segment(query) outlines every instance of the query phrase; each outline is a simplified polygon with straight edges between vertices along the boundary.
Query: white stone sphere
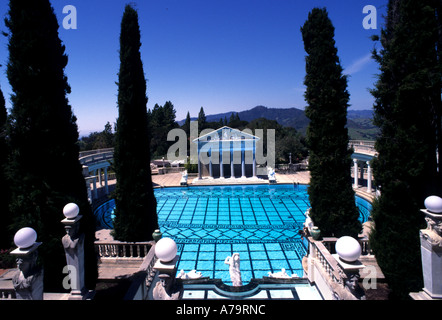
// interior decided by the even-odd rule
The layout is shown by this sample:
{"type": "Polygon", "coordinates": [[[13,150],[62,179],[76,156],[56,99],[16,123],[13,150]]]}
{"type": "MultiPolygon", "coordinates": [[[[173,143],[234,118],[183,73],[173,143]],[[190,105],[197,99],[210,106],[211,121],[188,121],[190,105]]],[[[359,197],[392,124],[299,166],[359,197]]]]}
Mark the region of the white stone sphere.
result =
{"type": "Polygon", "coordinates": [[[35,230],[31,228],[27,227],[25,227],[16,232],[15,236],[14,237],[14,242],[17,247],[21,249],[25,249],[30,247],[36,242],[37,238],[37,234],[35,230]]]}
{"type": "Polygon", "coordinates": [[[160,261],[163,262],[169,262],[173,260],[176,256],[177,252],[177,246],[174,240],[170,238],[162,238],[156,243],[155,248],[155,254],[160,261]]]}
{"type": "Polygon", "coordinates": [[[426,198],[424,202],[424,204],[427,210],[433,213],[442,213],[442,198],[437,196],[431,196],[427,198],[426,198]]]}
{"type": "Polygon", "coordinates": [[[353,238],[348,236],[345,236],[338,239],[335,245],[335,249],[340,258],[346,262],[354,262],[359,259],[359,258],[361,254],[361,247],[357,240],[353,238]]]}
{"type": "Polygon", "coordinates": [[[68,203],[70,204],[65,205],[63,209],[63,213],[66,218],[70,219],[74,219],[78,216],[79,212],[79,208],[77,204],[73,203],[68,203]]]}

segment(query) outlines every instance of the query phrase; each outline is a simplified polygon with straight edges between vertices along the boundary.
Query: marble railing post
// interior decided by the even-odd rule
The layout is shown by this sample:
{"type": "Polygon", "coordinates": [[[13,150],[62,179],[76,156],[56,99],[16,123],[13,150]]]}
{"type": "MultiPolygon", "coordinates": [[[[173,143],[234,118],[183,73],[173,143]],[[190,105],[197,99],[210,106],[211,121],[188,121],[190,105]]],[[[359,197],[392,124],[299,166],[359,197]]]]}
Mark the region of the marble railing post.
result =
{"type": "Polygon", "coordinates": [[[431,299],[442,299],[442,213],[440,214],[433,213],[426,209],[421,210],[425,215],[425,219],[427,223],[427,228],[420,231],[421,253],[423,273],[424,285],[423,292],[431,299]]]}
{"type": "Polygon", "coordinates": [[[11,255],[15,256],[17,265],[18,271],[14,276],[12,280],[13,286],[16,293],[16,298],[26,300],[43,300],[43,287],[44,289],[43,280],[43,268],[37,265],[38,252],[38,248],[42,243],[34,243],[30,248],[18,248],[12,251],[11,255]]]}
{"type": "Polygon", "coordinates": [[[78,215],[79,209],[75,204],[69,204],[65,206],[63,212],[66,218],[60,222],[65,226],[66,234],[62,239],[62,243],[65,251],[67,266],[65,272],[67,272],[70,280],[69,287],[71,290],[69,300],[82,300],[87,292],[84,279],[84,243],[85,235],[79,231],[80,223],[82,216],[78,215]],[[70,209],[71,212],[76,212],[70,215],[65,213],[70,209]]]}

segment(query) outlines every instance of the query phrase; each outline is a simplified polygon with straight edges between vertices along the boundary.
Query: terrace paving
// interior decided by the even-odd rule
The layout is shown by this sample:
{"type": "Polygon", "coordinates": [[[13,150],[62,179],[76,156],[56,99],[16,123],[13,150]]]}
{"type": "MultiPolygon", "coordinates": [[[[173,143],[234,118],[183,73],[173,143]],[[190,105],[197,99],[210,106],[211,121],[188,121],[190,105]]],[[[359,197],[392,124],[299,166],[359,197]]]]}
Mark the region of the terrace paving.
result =
{"type": "MultiPolygon", "coordinates": [[[[262,179],[253,178],[241,179],[212,179],[204,177],[202,181],[195,181],[196,177],[189,176],[189,185],[220,185],[243,184],[268,184],[268,180],[262,179]]],[[[171,173],[165,174],[152,175],[152,180],[155,187],[179,187],[182,175],[179,173],[171,173]]],[[[310,173],[307,171],[301,171],[291,174],[280,174],[276,173],[276,178],[277,184],[285,184],[289,183],[308,184],[310,180],[310,173]]]]}

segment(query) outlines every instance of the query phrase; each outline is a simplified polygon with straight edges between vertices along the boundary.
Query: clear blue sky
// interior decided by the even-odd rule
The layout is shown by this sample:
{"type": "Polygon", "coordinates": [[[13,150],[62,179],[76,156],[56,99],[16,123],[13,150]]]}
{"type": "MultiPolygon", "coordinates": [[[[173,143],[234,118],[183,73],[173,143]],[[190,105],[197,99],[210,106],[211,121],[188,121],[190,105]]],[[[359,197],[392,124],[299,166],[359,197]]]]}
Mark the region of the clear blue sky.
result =
{"type": "MultiPolygon", "coordinates": [[[[300,28],[307,19],[309,11],[315,7],[327,7],[331,19],[336,29],[335,39],[342,65],[350,76],[348,89],[351,95],[351,110],[372,109],[373,99],[367,90],[373,87],[378,71],[378,65],[369,58],[374,45],[369,36],[379,33],[384,22],[387,0],[230,0],[134,0],[139,14],[142,42],[141,52],[147,81],[148,108],[171,101],[177,111],[177,120],[183,119],[189,110],[192,117],[197,115],[202,105],[207,115],[223,112],[248,110],[258,105],[276,108],[304,108],[305,53],[300,28]],[[377,9],[377,30],[364,30],[362,23],[365,16],[362,11],[365,5],[374,5],[377,9]]],[[[118,115],[116,82],[119,65],[119,45],[120,23],[127,0],[51,0],[60,25],[59,35],[66,47],[69,62],[65,71],[73,91],[68,98],[78,119],[80,134],[103,130],[107,121],[114,123],[118,115]],[[77,30],[65,30],[62,25],[65,5],[74,5],[77,10],[77,30]]],[[[8,59],[7,38],[0,35],[0,85],[7,101],[7,108],[11,107],[9,99],[11,89],[6,76],[6,66],[8,59]]],[[[7,31],[3,19],[7,14],[9,1],[2,0],[0,6],[0,31],[7,31]]]]}

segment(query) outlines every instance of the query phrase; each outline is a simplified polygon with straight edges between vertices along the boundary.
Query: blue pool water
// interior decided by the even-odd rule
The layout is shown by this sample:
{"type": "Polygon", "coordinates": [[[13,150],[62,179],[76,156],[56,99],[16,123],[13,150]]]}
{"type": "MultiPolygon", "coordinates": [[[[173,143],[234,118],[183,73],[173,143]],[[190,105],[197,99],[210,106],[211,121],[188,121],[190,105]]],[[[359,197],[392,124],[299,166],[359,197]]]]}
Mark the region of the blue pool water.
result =
{"type": "MultiPolygon", "coordinates": [[[[303,271],[301,262],[306,253],[306,244],[301,238],[299,234],[305,220],[305,212],[310,206],[306,185],[248,185],[246,186],[221,186],[155,189],[159,224],[164,237],[171,237],[177,242],[179,259],[178,272],[182,269],[187,272],[195,269],[207,277],[222,279],[226,284],[230,284],[228,266],[224,262],[225,258],[236,252],[240,254],[242,280],[245,285],[253,278],[261,278],[271,272],[279,272],[283,267],[289,275],[295,274],[302,277],[303,271]]],[[[116,203],[112,200],[99,207],[95,212],[100,228],[112,228],[112,214],[116,203]]],[[[372,204],[357,196],[355,200],[360,212],[360,219],[363,223],[368,219],[372,204]]]]}

